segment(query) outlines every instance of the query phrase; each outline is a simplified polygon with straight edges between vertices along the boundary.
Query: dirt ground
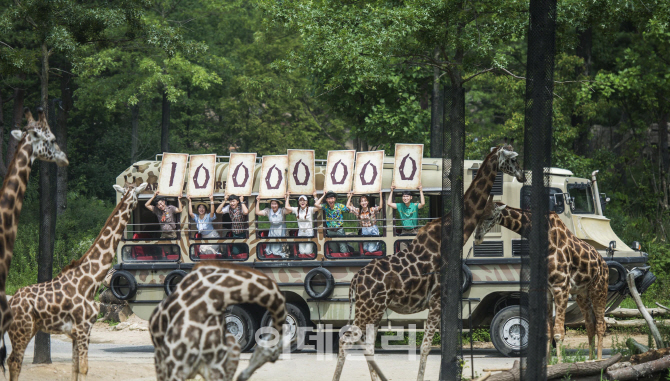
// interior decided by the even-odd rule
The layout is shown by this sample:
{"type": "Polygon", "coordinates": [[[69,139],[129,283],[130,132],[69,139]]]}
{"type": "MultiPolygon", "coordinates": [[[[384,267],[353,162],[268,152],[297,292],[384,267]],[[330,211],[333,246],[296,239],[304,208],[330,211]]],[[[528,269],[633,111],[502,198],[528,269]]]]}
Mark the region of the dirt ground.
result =
{"type": "MultiPolygon", "coordinates": [[[[89,362],[89,371],[88,380],[127,380],[134,381],[155,380],[153,357],[149,347],[141,352],[121,355],[97,354],[92,353],[89,362]]],[[[297,379],[322,380],[331,380],[335,365],[334,359],[319,362],[319,367],[314,366],[316,354],[300,354],[289,360],[281,360],[274,364],[267,364],[256,372],[251,380],[293,381],[297,379]],[[300,376],[296,377],[295,369],[301,369],[300,376]]],[[[91,340],[91,344],[114,344],[132,346],[152,346],[147,327],[147,321],[132,316],[128,321],[117,326],[111,326],[107,323],[99,322],[94,326],[91,340]]],[[[20,380],[71,380],[71,355],[62,353],[54,356],[52,365],[32,365],[32,353],[26,353],[20,380]]],[[[379,365],[389,370],[387,374],[391,380],[415,379],[418,362],[406,363],[404,355],[394,354],[380,355],[379,365]]],[[[347,360],[342,380],[370,379],[364,362],[347,360]]],[[[487,355],[475,360],[475,370],[481,374],[481,366],[510,367],[514,359],[499,357],[492,350],[487,355]]],[[[569,330],[565,343],[568,348],[587,347],[587,337],[569,330]]],[[[430,354],[425,380],[436,380],[439,366],[439,355],[430,354]]],[[[611,348],[616,335],[608,334],[605,339],[604,348],[611,348]]],[[[250,354],[246,353],[242,357],[238,372],[247,366],[250,354]]],[[[647,344],[647,335],[632,335],[639,343],[647,344]]],[[[69,342],[68,338],[62,335],[51,336],[54,341],[69,342]]],[[[493,348],[492,343],[476,343],[475,348],[493,348]]],[[[616,338],[619,342],[626,341],[624,337],[620,335],[616,338]]]]}

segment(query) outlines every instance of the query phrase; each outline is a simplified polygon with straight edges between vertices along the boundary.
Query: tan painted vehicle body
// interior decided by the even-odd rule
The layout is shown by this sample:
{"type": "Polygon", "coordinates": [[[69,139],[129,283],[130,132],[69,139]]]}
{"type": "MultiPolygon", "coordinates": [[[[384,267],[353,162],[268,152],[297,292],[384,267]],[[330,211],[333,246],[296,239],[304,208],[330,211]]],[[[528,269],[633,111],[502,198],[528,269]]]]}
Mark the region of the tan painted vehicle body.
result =
{"type": "MultiPolygon", "coordinates": [[[[190,270],[195,262],[191,252],[193,245],[242,243],[248,245],[249,259],[235,262],[251,266],[267,274],[278,283],[287,296],[287,301],[301,306],[309,313],[308,320],[343,327],[349,319],[348,289],[351,278],[358,270],[372,259],[364,256],[348,258],[327,258],[324,244],[329,241],[383,241],[383,255],[393,255],[403,241],[411,241],[414,236],[395,236],[393,210],[385,204],[392,181],[393,157],[385,157],[383,184],[385,215],[378,218],[382,237],[365,237],[352,230],[350,236],[338,238],[324,237],[323,213],[319,212],[315,220],[316,237],[310,238],[296,237],[276,239],[258,237],[253,205],[256,196],[248,197],[249,215],[249,239],[198,240],[192,237],[196,227],[189,220],[186,199],[180,218],[180,238],[174,241],[158,240],[132,240],[132,227],[136,225],[145,201],[151,197],[158,177],[161,160],[137,162],[117,177],[117,184],[149,182],[149,187],[140,197],[140,203],[135,211],[125,240],[119,245],[117,269],[123,269],[134,275],[138,286],[136,295],[129,301],[132,311],[147,320],[158,303],[165,298],[164,283],[166,275],[176,269],[190,270]],[[316,250],[316,258],[311,260],[294,260],[260,259],[257,248],[262,244],[297,241],[313,242],[316,250]],[[179,256],[177,260],[156,262],[129,260],[123,256],[124,247],[136,245],[169,245],[178,245],[179,256]],[[315,267],[323,267],[331,272],[335,280],[335,288],[330,296],[322,300],[313,300],[307,293],[304,286],[306,274],[315,267]]],[[[483,245],[473,246],[472,236],[463,247],[463,262],[472,273],[472,281],[464,295],[463,314],[464,323],[470,316],[473,326],[487,325],[498,310],[519,299],[521,265],[519,248],[523,246],[520,236],[506,229],[496,228],[487,235],[483,245]]],[[[567,201],[561,218],[576,235],[594,246],[605,256],[610,241],[617,241],[613,258],[629,269],[646,264],[646,254],[633,250],[618,238],[610,226],[609,219],[598,213],[601,208],[594,207],[594,213],[573,213],[567,201]]],[[[442,188],[442,159],[424,158],[422,170],[423,189],[430,204],[425,206],[431,210],[434,218],[440,213],[439,201],[442,188]]],[[[494,199],[515,207],[520,207],[522,184],[512,177],[500,173],[493,191],[494,199]]],[[[590,184],[591,180],[574,178],[569,170],[551,168],[550,173],[551,187],[562,193],[568,193],[568,184],[590,184]]],[[[422,328],[427,312],[403,315],[388,310],[388,322],[393,326],[412,324],[422,328]]],[[[226,157],[218,157],[217,161],[215,194],[216,206],[223,199],[228,166],[226,157]]],[[[481,161],[465,160],[465,189],[469,186],[481,161]]],[[[321,195],[324,182],[325,161],[317,161],[316,188],[321,195]]],[[[254,194],[258,193],[260,165],[256,162],[254,194]]],[[[600,197],[592,197],[591,203],[599,207],[600,197]]],[[[610,304],[619,304],[622,298],[613,298],[610,304]]],[[[340,195],[338,202],[344,203],[347,195],[340,195]]],[[[400,193],[396,192],[396,202],[400,202],[400,193]]],[[[412,201],[418,203],[418,191],[412,201]]],[[[225,237],[225,231],[221,230],[220,235],[225,237]]]]}

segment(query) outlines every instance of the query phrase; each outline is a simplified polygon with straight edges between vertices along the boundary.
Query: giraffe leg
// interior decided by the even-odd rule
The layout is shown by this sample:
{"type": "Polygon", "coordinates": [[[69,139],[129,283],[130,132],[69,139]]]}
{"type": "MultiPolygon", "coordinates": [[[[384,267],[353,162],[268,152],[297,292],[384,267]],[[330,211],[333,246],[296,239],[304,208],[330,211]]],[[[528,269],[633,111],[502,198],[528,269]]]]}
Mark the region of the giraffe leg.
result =
{"type": "Polygon", "coordinates": [[[375,343],[378,330],[376,326],[371,334],[372,338],[366,336],[365,348],[365,357],[370,373],[372,381],[387,381],[381,370],[374,359],[374,355],[375,343]]]}
{"type": "Polygon", "coordinates": [[[554,337],[556,344],[558,363],[562,363],[562,344],[565,337],[565,329],[564,325],[565,319],[565,314],[567,307],[569,293],[565,290],[569,289],[567,287],[554,293],[554,297],[556,308],[556,315],[553,327],[554,337]]]}
{"type": "Polygon", "coordinates": [[[425,324],[424,335],[421,347],[420,365],[417,377],[417,381],[423,381],[427,362],[427,358],[430,352],[432,341],[437,328],[439,326],[441,319],[441,305],[439,291],[438,287],[438,293],[434,293],[430,300],[430,307],[428,317],[425,324]]]}
{"type": "Polygon", "coordinates": [[[226,357],[222,366],[224,374],[223,381],[232,381],[238,366],[240,357],[241,349],[240,345],[232,334],[226,333],[225,341],[228,347],[226,357]]]}
{"type": "Polygon", "coordinates": [[[596,326],[595,317],[592,310],[590,301],[588,297],[583,295],[578,295],[576,299],[577,302],[583,317],[584,317],[585,324],[589,345],[589,359],[592,360],[594,356],[595,344],[594,342],[596,326]]]}
{"type": "Polygon", "coordinates": [[[595,320],[596,332],[598,338],[597,347],[597,355],[596,357],[598,360],[602,359],[603,342],[606,330],[606,325],[604,317],[607,302],[608,284],[607,280],[602,280],[600,286],[589,291],[591,296],[592,306],[595,320]]]}
{"type": "Polygon", "coordinates": [[[77,381],[79,372],[79,349],[77,343],[77,339],[73,337],[72,340],[72,375],[71,379],[75,381],[77,381]]]}
{"type": "MultiPolygon", "coordinates": [[[[87,333],[78,334],[76,339],[78,352],[78,359],[79,367],[77,377],[77,381],[85,381],[87,376],[88,370],[88,352],[90,335],[87,333]]],[[[90,328],[87,327],[84,329],[90,332],[90,328]]],[[[76,361],[74,357],[72,361],[76,361]]]]}
{"type": "Polygon", "coordinates": [[[14,320],[12,323],[8,332],[12,347],[12,351],[7,361],[10,373],[10,381],[18,381],[22,366],[22,363],[25,351],[30,341],[34,335],[32,317],[28,316],[21,320],[14,320]]]}
{"type": "Polygon", "coordinates": [[[551,360],[551,354],[553,337],[553,333],[554,315],[553,317],[554,310],[554,306],[553,295],[551,290],[547,290],[547,350],[547,361],[551,360]]]}
{"type": "Polygon", "coordinates": [[[346,355],[349,348],[354,345],[350,341],[351,332],[347,330],[339,339],[339,346],[337,363],[335,372],[333,377],[333,381],[339,381],[344,364],[346,359],[346,355]]]}

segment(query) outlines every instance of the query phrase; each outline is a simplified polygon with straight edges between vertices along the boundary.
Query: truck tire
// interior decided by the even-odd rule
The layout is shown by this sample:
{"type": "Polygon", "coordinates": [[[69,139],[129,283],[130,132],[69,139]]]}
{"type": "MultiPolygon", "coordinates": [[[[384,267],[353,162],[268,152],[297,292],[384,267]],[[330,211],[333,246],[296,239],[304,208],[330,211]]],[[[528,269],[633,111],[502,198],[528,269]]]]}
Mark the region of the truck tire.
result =
{"type": "Polygon", "coordinates": [[[516,305],[502,308],[494,317],[491,323],[490,330],[490,337],[496,349],[502,354],[509,357],[513,357],[524,356],[528,345],[528,337],[529,333],[528,326],[527,314],[522,312],[523,307],[516,305]]]}
{"type": "Polygon", "coordinates": [[[127,271],[123,270],[117,270],[112,276],[110,280],[110,288],[114,296],[120,300],[127,300],[132,299],[136,295],[137,289],[137,284],[135,279],[133,275],[127,271]]]}
{"type": "Polygon", "coordinates": [[[608,292],[616,292],[620,291],[626,287],[626,276],[628,272],[623,265],[616,261],[606,261],[609,270],[610,278],[608,288],[608,292]],[[616,278],[612,277],[615,276],[616,278]]]}
{"type": "Polygon", "coordinates": [[[175,291],[178,284],[187,274],[186,271],[179,269],[169,272],[164,281],[164,290],[167,296],[171,295],[175,291]]]}
{"type": "Polygon", "coordinates": [[[334,277],[330,271],[322,267],[312,268],[306,275],[304,283],[305,291],[311,298],[319,300],[327,298],[333,292],[335,285],[334,277]]]}
{"type": "Polygon", "coordinates": [[[255,334],[259,327],[259,323],[247,309],[239,305],[235,305],[227,308],[224,315],[226,329],[233,334],[240,345],[243,352],[249,351],[255,344],[255,334]]]}
{"type": "MultiPolygon", "coordinates": [[[[287,314],[286,321],[284,324],[289,326],[288,334],[291,336],[291,352],[294,352],[303,347],[307,335],[304,329],[299,328],[305,328],[309,325],[309,321],[307,318],[308,314],[300,307],[293,303],[287,302],[285,305],[287,314]]],[[[260,322],[262,327],[270,326],[272,323],[272,318],[267,311],[260,322]]]]}
{"type": "Polygon", "coordinates": [[[647,271],[647,273],[642,277],[638,281],[636,278],[636,289],[637,287],[639,293],[642,294],[655,282],[657,278],[651,271],[647,271]]]}
{"type": "Polygon", "coordinates": [[[471,270],[469,268],[466,264],[462,264],[463,278],[462,290],[462,294],[469,290],[470,287],[472,283],[472,278],[473,278],[471,270]]]}

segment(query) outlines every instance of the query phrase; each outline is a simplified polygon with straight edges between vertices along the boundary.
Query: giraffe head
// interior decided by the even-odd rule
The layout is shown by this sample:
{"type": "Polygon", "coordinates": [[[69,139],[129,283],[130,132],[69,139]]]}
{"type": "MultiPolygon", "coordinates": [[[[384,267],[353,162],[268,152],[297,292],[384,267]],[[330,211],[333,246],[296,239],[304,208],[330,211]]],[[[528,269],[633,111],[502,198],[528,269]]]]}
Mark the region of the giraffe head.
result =
{"type": "Polygon", "coordinates": [[[136,207],[138,200],[138,196],[149,184],[145,182],[138,186],[132,183],[128,183],[123,187],[117,185],[113,185],[115,190],[123,195],[122,201],[121,202],[129,204],[130,211],[136,207]]]}
{"type": "Polygon", "coordinates": [[[492,197],[489,197],[488,202],[485,208],[484,213],[476,227],[474,234],[474,244],[477,245],[481,244],[484,238],[485,234],[489,232],[495,225],[500,223],[502,214],[501,215],[502,210],[506,208],[506,204],[494,203],[492,197]]]}
{"type": "Polygon", "coordinates": [[[493,148],[491,154],[496,156],[498,160],[491,160],[492,165],[497,166],[497,170],[514,177],[520,182],[522,183],[526,181],[525,173],[518,160],[517,161],[518,153],[514,152],[512,145],[501,145],[501,146],[493,148]]]}
{"type": "Polygon", "coordinates": [[[69,163],[66,154],[59,148],[54,135],[51,131],[46,119],[45,113],[41,107],[38,107],[38,121],[34,120],[32,114],[28,108],[24,109],[27,124],[23,131],[19,130],[15,130],[10,133],[18,140],[26,139],[26,142],[32,145],[31,163],[36,159],[51,162],[55,162],[59,166],[67,166],[69,163]]]}

